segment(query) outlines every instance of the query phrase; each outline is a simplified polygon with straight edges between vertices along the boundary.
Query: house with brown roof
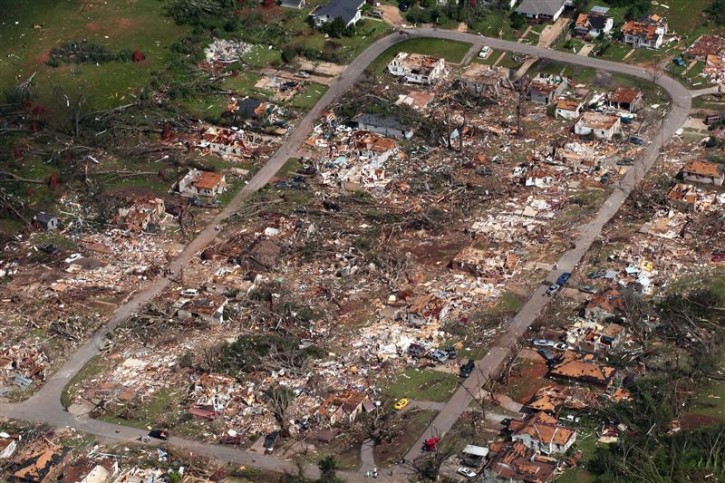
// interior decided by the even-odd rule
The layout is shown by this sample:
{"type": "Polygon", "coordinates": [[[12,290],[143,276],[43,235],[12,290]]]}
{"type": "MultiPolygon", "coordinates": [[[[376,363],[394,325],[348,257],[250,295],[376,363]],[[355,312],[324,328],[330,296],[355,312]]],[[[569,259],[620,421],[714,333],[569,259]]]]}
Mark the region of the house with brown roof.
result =
{"type": "Polygon", "coordinates": [[[624,309],[624,301],[622,293],[615,288],[609,288],[590,300],[586,305],[584,310],[585,316],[588,320],[601,321],[613,316],[621,313],[624,309]]]}
{"type": "Polygon", "coordinates": [[[326,422],[331,426],[343,421],[352,423],[363,410],[372,410],[374,406],[365,392],[361,392],[349,390],[345,390],[339,393],[330,395],[325,399],[316,412],[317,416],[324,422],[326,422]]]}
{"type": "Polygon", "coordinates": [[[509,428],[512,432],[512,440],[515,442],[519,441],[532,450],[546,454],[565,453],[574,443],[576,439],[576,431],[570,429],[562,426],[558,425],[557,419],[544,412],[538,412],[521,420],[513,419],[509,425],[509,428]]]}
{"type": "Polygon", "coordinates": [[[33,440],[20,450],[16,454],[12,461],[13,468],[17,468],[13,474],[11,481],[34,483],[42,483],[46,482],[57,481],[59,473],[72,456],[71,450],[55,443],[45,437],[41,437],[33,440]]]}
{"type": "Polygon", "coordinates": [[[664,36],[667,32],[667,23],[663,18],[653,14],[638,21],[627,21],[622,28],[623,39],[625,43],[630,45],[634,48],[646,48],[659,49],[663,42],[664,36]]]}
{"type": "Polygon", "coordinates": [[[579,118],[581,112],[582,106],[582,102],[572,99],[561,99],[557,101],[555,109],[555,117],[557,118],[573,120],[579,118]]]}
{"type": "Polygon", "coordinates": [[[681,171],[683,179],[687,181],[700,183],[711,184],[718,186],[722,186],[725,179],[725,171],[722,164],[705,161],[693,160],[683,167],[681,171]]]}
{"type": "Polygon", "coordinates": [[[132,206],[119,207],[114,222],[123,228],[135,232],[140,232],[148,229],[150,224],[157,224],[165,212],[165,204],[163,199],[152,196],[141,196],[134,200],[132,206]]]}
{"type": "Polygon", "coordinates": [[[520,441],[510,443],[494,442],[489,445],[490,452],[495,454],[486,468],[485,473],[488,478],[496,478],[510,481],[532,483],[542,483],[550,480],[559,465],[555,459],[537,454],[520,441]]]}
{"type": "Polygon", "coordinates": [[[198,169],[191,169],[188,174],[178,182],[178,190],[182,195],[191,196],[215,197],[223,192],[226,186],[225,175],[220,173],[197,170],[198,169]]]}
{"type": "Polygon", "coordinates": [[[607,97],[607,105],[611,108],[633,112],[637,110],[641,103],[643,95],[639,89],[633,88],[619,87],[607,97]]]}
{"type": "Polygon", "coordinates": [[[526,405],[527,408],[534,411],[543,411],[554,415],[564,408],[576,410],[581,410],[596,404],[596,400],[592,392],[587,389],[573,386],[565,387],[553,385],[540,388],[526,405]]]}
{"type": "Polygon", "coordinates": [[[617,371],[613,367],[607,366],[596,362],[591,354],[580,358],[570,357],[552,368],[549,373],[550,377],[557,378],[588,384],[592,384],[604,387],[610,386],[617,371]]]}

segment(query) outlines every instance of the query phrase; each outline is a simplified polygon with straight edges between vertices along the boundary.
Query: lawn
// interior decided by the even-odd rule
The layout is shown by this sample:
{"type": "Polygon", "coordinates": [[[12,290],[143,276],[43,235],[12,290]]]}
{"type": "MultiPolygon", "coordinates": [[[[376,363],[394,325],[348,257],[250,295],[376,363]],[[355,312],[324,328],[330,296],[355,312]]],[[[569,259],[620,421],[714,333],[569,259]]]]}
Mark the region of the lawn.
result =
{"type": "Polygon", "coordinates": [[[281,62],[281,51],[260,45],[254,45],[247,54],[242,57],[243,62],[250,67],[255,68],[260,68],[272,65],[279,65],[281,62]]]}
{"type": "Polygon", "coordinates": [[[104,369],[103,361],[100,356],[95,356],[87,362],[85,366],[73,376],[64,389],[61,395],[61,402],[64,408],[68,408],[71,404],[72,400],[72,392],[74,387],[85,380],[101,374],[104,369]]]}
{"type": "Polygon", "coordinates": [[[374,458],[377,464],[382,466],[392,464],[402,458],[410,448],[410,446],[423,432],[436,416],[437,412],[429,410],[412,410],[402,414],[406,421],[404,433],[396,437],[391,443],[375,446],[374,450],[374,458]]]}
{"type": "MultiPolygon", "coordinates": [[[[507,15],[503,12],[497,10],[493,10],[482,19],[477,20],[471,27],[469,31],[473,33],[479,33],[485,36],[510,40],[516,40],[517,38],[517,32],[511,28],[511,22],[507,15]]],[[[523,31],[518,32],[519,36],[523,31]]]]}
{"type": "Polygon", "coordinates": [[[464,58],[466,54],[471,47],[471,44],[463,42],[438,39],[421,38],[403,41],[388,49],[375,60],[369,68],[373,72],[378,73],[382,73],[390,61],[400,52],[405,52],[430,55],[440,58],[444,58],[448,63],[460,63],[464,58]]]}
{"type": "Polygon", "coordinates": [[[621,42],[616,41],[612,41],[609,46],[603,54],[599,57],[603,59],[615,61],[622,61],[627,53],[631,50],[630,46],[621,42]]]}
{"type": "Polygon", "coordinates": [[[712,0],[669,0],[653,6],[653,12],[657,13],[667,18],[669,30],[681,34],[688,34],[700,26],[704,21],[703,11],[708,5],[712,3],[712,0]]]}
{"type": "Polygon", "coordinates": [[[709,384],[703,385],[697,392],[692,401],[690,410],[687,413],[717,419],[721,422],[725,422],[725,382],[719,381],[714,381],[709,384]]]}
{"type": "Polygon", "coordinates": [[[187,32],[186,28],[178,26],[164,14],[164,3],[157,0],[137,0],[125,2],[59,2],[55,0],[37,0],[33,2],[4,2],[3,7],[3,26],[0,35],[0,50],[4,54],[0,60],[0,85],[11,86],[35,74],[33,83],[40,102],[47,105],[46,110],[51,117],[62,106],[57,90],[73,99],[82,93],[87,96],[91,109],[104,109],[128,103],[139,89],[147,85],[154,72],[162,69],[167,62],[169,54],[168,45],[187,32]],[[51,49],[63,42],[81,39],[102,45],[115,53],[123,49],[141,50],[147,58],[141,63],[110,62],[103,64],[65,65],[55,68],[47,66],[45,62],[51,49]]]}
{"type": "Polygon", "coordinates": [[[458,386],[459,380],[457,375],[451,374],[425,369],[417,369],[413,368],[407,370],[398,376],[396,380],[383,392],[392,398],[396,399],[404,397],[415,400],[423,400],[441,402],[447,401],[458,386]]]}
{"type": "Polygon", "coordinates": [[[314,83],[310,83],[305,86],[302,91],[297,94],[291,101],[291,106],[302,110],[306,111],[312,108],[324,94],[327,90],[327,86],[314,83]]]}

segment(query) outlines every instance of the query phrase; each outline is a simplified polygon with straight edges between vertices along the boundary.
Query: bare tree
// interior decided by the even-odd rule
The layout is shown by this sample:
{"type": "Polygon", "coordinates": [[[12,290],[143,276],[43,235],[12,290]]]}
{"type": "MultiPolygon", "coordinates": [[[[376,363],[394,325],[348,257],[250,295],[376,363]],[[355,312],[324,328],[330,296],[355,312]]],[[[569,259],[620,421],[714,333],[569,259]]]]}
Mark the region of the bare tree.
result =
{"type": "Polygon", "coordinates": [[[287,415],[290,406],[295,397],[294,393],[287,387],[279,385],[275,385],[268,389],[265,394],[267,399],[268,408],[273,415],[277,423],[280,427],[280,433],[284,436],[289,436],[289,423],[287,415]]]}

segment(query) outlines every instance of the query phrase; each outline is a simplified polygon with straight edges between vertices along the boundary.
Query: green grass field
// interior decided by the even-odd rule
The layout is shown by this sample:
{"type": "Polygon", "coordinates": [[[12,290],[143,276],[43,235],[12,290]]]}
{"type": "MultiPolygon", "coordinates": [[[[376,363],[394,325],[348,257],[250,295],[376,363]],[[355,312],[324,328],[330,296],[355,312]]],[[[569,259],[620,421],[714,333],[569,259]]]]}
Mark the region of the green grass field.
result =
{"type": "Polygon", "coordinates": [[[444,59],[448,62],[453,63],[461,63],[472,44],[462,42],[436,39],[422,38],[420,39],[412,39],[401,42],[390,48],[382,54],[370,65],[369,69],[373,72],[378,73],[382,73],[387,65],[399,52],[405,52],[429,55],[444,59]]]}
{"type": "Polygon", "coordinates": [[[394,398],[404,398],[442,402],[448,400],[458,385],[459,379],[457,375],[430,370],[409,369],[397,377],[394,383],[387,388],[384,393],[394,398]]]}
{"type": "Polygon", "coordinates": [[[26,2],[3,2],[3,19],[5,23],[0,34],[0,50],[4,54],[0,60],[0,85],[6,88],[25,80],[34,74],[34,88],[40,102],[44,104],[49,114],[63,107],[61,92],[73,99],[81,93],[87,96],[92,109],[112,108],[129,102],[140,88],[146,86],[156,71],[160,71],[167,62],[171,43],[187,32],[187,28],[180,27],[163,14],[164,3],[157,0],[129,0],[114,2],[76,2],[49,0],[35,0],[30,7],[26,2]],[[115,53],[123,49],[141,50],[147,59],[137,64],[113,62],[104,64],[64,65],[53,69],[45,63],[52,48],[66,41],[82,39],[102,45],[115,53]]]}

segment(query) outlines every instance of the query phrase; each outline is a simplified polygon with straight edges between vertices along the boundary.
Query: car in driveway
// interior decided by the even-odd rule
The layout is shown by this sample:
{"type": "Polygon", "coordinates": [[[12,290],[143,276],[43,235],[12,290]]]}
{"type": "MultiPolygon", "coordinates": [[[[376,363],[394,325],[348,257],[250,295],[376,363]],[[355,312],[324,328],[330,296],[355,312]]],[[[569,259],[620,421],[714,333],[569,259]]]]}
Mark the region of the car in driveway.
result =
{"type": "Polygon", "coordinates": [[[462,377],[466,378],[470,376],[473,371],[475,367],[475,361],[471,359],[469,359],[467,363],[460,366],[459,375],[461,377],[462,377]]]}
{"type": "Polygon", "coordinates": [[[558,350],[566,350],[570,348],[568,345],[568,344],[561,342],[557,343],[553,346],[553,347],[558,350]]]}
{"type": "Polygon", "coordinates": [[[532,345],[536,347],[553,347],[556,343],[557,342],[547,339],[535,339],[532,341],[532,345]]]}
{"type": "Polygon", "coordinates": [[[394,404],[393,408],[397,411],[399,411],[403,409],[409,405],[409,400],[406,398],[401,398],[394,404]]]}
{"type": "Polygon", "coordinates": [[[273,452],[276,443],[280,436],[280,431],[274,431],[266,435],[264,440],[263,445],[265,452],[265,454],[269,454],[273,452]]]}
{"type": "Polygon", "coordinates": [[[594,287],[589,285],[580,285],[579,287],[579,291],[586,293],[592,294],[596,294],[598,290],[594,287]]]}
{"type": "Polygon", "coordinates": [[[435,350],[430,354],[430,358],[440,363],[444,363],[448,360],[449,356],[447,352],[442,350],[435,350]]]}
{"type": "Polygon", "coordinates": [[[590,280],[597,279],[605,277],[607,271],[603,270],[597,270],[592,272],[590,272],[587,276],[590,280]]]}
{"type": "Polygon", "coordinates": [[[563,272],[558,278],[555,284],[561,286],[565,286],[571,275],[571,273],[569,272],[563,272]]]}
{"type": "Polygon", "coordinates": [[[553,284],[548,287],[548,288],[544,294],[545,295],[550,297],[556,294],[561,287],[559,284],[553,284]]]}
{"type": "Polygon", "coordinates": [[[469,468],[461,466],[457,469],[457,473],[467,478],[473,478],[477,476],[477,475],[474,471],[469,468]]]}
{"type": "Polygon", "coordinates": [[[643,145],[647,142],[644,139],[638,136],[630,136],[629,138],[629,142],[636,145],[643,145]]]}
{"type": "Polygon", "coordinates": [[[488,46],[483,46],[483,47],[479,53],[478,57],[484,59],[487,58],[491,53],[491,48],[488,46]]]}

